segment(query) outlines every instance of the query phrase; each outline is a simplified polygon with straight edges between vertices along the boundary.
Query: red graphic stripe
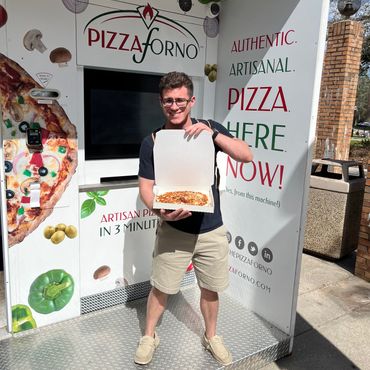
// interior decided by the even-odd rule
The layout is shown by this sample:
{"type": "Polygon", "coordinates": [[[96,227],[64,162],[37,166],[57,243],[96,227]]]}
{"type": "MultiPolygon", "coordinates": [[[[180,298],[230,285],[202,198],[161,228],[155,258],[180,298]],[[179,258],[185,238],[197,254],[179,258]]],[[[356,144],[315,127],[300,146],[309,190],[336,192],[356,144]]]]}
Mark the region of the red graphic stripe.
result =
{"type": "Polygon", "coordinates": [[[113,17],[105,20],[102,22],[100,23],[104,23],[108,21],[117,19],[130,18],[141,18],[141,16],[116,16],[118,17],[113,17]]]}

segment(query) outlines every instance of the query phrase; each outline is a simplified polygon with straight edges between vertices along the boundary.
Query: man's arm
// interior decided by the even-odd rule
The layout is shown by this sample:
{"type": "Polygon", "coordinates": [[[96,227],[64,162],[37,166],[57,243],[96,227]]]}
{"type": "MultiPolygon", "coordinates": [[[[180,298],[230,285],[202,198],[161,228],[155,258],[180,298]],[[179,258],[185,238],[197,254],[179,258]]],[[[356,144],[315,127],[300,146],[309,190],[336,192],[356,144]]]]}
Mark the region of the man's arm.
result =
{"type": "Polygon", "coordinates": [[[232,138],[222,134],[223,133],[219,133],[215,139],[214,142],[220,147],[223,152],[227,154],[233,159],[240,162],[251,162],[253,159],[253,155],[250,149],[248,144],[240,139],[236,138],[232,138]]]}
{"type": "Polygon", "coordinates": [[[153,205],[154,197],[153,189],[155,182],[154,180],[147,179],[139,176],[139,190],[140,196],[144,204],[159,217],[167,221],[175,221],[191,216],[191,212],[187,210],[179,209],[177,210],[153,209],[153,205]]]}
{"type": "Polygon", "coordinates": [[[140,197],[144,204],[151,210],[159,216],[159,210],[153,210],[154,193],[153,192],[154,182],[155,184],[154,180],[147,179],[142,177],[139,177],[139,189],[140,197]]]}
{"type": "MultiPolygon", "coordinates": [[[[221,149],[225,153],[235,160],[241,162],[250,162],[253,160],[253,156],[252,152],[247,143],[237,138],[227,136],[219,132],[214,141],[221,149]]],[[[207,131],[213,134],[213,130],[207,125],[201,122],[199,122],[190,126],[185,129],[187,135],[191,136],[195,136],[199,135],[201,131],[207,131]]]]}

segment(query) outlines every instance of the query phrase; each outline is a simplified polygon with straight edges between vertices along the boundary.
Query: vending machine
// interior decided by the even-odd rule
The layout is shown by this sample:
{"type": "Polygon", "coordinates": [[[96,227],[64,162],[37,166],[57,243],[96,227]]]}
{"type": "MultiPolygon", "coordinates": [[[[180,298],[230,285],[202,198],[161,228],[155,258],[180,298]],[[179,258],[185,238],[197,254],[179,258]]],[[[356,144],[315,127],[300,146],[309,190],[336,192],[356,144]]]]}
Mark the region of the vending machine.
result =
{"type": "MultiPolygon", "coordinates": [[[[192,117],[217,120],[234,136],[248,143],[254,154],[253,162],[241,163],[221,154],[217,159],[221,178],[220,185],[223,219],[228,236],[230,286],[225,294],[220,325],[235,348],[235,368],[263,365],[292,352],[312,145],[314,140],[329,0],[248,0],[194,1],[48,0],[0,0],[0,43],[1,209],[4,273],[7,340],[16,340],[21,335],[38,332],[56,323],[66,324],[119,305],[135,302],[141,311],[150,288],[151,260],[158,218],[140,199],[138,187],[138,158],[142,139],[164,124],[158,97],[158,82],[165,73],[177,70],[192,76],[196,101],[192,117]]],[[[173,304],[181,311],[185,303],[197,306],[197,287],[193,269],[190,264],[183,283],[184,290],[173,304]]],[[[178,329],[179,320],[168,324],[167,331],[185,336],[184,343],[191,343],[195,328],[185,323],[191,334],[178,329]]],[[[0,356],[0,364],[9,361],[5,353],[0,356]]],[[[190,363],[196,367],[204,353],[190,363]]]]}

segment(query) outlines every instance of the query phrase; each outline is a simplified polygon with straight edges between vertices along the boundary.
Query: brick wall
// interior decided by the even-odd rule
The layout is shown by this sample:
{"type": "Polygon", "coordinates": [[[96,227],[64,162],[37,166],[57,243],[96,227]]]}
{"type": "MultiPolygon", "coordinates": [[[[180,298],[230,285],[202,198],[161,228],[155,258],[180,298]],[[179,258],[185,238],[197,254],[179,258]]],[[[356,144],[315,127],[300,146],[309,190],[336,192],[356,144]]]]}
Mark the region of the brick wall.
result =
{"type": "Polygon", "coordinates": [[[315,158],[320,158],[327,157],[346,160],[349,158],[349,152],[354,110],[355,105],[359,71],[363,38],[363,27],[361,23],[350,20],[345,20],[330,25],[328,29],[327,47],[324,60],[324,64],[321,85],[316,134],[316,141],[313,153],[315,158]]]}
{"type": "Polygon", "coordinates": [[[370,217],[370,158],[368,164],[367,178],[363,205],[360,229],[360,235],[356,259],[355,274],[360,277],[369,282],[370,282],[370,217]]]}

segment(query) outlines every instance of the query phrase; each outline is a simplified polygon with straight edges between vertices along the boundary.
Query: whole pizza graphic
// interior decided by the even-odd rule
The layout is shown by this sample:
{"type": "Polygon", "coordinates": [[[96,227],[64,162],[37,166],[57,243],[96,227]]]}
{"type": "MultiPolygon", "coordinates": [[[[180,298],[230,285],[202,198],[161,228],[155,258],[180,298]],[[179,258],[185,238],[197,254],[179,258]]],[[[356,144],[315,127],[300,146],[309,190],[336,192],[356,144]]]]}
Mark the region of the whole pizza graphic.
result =
{"type": "Polygon", "coordinates": [[[39,226],[42,221],[51,214],[56,204],[63,194],[77,168],[77,140],[76,129],[58,103],[54,101],[50,104],[41,104],[35,99],[30,96],[30,89],[43,89],[20,65],[0,53],[0,106],[2,117],[3,150],[5,163],[5,172],[7,207],[8,239],[9,246],[19,243],[39,226]]]}

